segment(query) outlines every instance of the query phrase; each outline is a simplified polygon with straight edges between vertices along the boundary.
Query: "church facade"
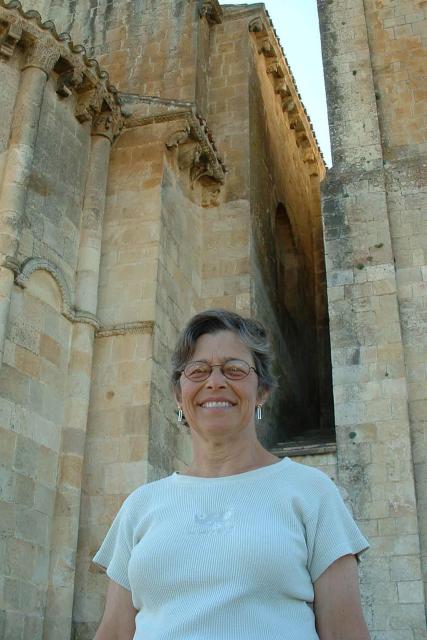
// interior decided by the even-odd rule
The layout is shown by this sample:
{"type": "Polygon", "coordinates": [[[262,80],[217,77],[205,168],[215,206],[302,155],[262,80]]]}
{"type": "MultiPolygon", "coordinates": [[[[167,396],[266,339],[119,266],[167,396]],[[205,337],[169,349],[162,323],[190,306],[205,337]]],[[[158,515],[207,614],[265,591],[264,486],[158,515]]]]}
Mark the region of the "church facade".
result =
{"type": "Polygon", "coordinates": [[[90,640],[102,615],[106,578],[90,561],[122,501],[137,486],[183,467],[191,456],[188,433],[178,426],[169,384],[169,358],[179,331],[195,311],[218,306],[261,318],[273,337],[279,386],[260,428],[260,439],[272,451],[321,468],[338,483],[372,548],[360,565],[364,608],[373,639],[416,640],[425,637],[425,555],[427,547],[426,440],[426,282],[425,109],[426,7],[420,2],[318,0],[333,149],[333,169],[327,170],[286,58],[263,4],[221,5],[215,0],[69,1],[0,2],[0,635],[8,640],[90,640]]]}

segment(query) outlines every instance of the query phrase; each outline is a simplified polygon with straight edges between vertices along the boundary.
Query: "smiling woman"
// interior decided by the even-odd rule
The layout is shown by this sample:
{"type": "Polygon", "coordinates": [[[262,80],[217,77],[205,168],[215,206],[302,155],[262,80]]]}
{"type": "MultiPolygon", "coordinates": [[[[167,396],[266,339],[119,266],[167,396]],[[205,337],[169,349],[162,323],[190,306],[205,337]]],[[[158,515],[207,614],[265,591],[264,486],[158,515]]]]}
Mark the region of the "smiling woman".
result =
{"type": "Polygon", "coordinates": [[[275,383],[271,371],[272,359],[266,332],[260,323],[225,310],[208,310],[193,317],[181,335],[172,359],[172,386],[181,417],[185,414],[193,442],[193,462],[183,475],[178,473],[140,487],[126,499],[94,560],[106,568],[110,581],[105,614],[94,640],[307,640],[368,640],[368,633],[362,616],[355,556],[368,547],[331,480],[319,471],[286,459],[280,460],[260,445],[254,424],[275,383]]]}

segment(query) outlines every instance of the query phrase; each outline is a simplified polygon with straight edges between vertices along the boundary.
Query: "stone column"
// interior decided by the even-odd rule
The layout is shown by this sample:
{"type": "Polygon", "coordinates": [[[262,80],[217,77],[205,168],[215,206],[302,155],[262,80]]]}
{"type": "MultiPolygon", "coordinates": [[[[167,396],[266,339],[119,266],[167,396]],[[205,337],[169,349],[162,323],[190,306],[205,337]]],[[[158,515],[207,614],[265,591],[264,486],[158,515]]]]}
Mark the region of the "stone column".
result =
{"type": "Polygon", "coordinates": [[[44,640],[69,640],[71,632],[77,545],[79,525],[80,501],[86,430],[91,383],[94,331],[97,325],[96,317],[98,281],[101,247],[102,224],[105,205],[109,161],[112,138],[112,128],[108,115],[102,115],[94,123],[83,210],[77,276],[75,305],[76,309],[76,320],[73,329],[69,370],[69,382],[60,460],[60,468],[53,524],[47,611],[44,626],[44,640]]]}
{"type": "Polygon", "coordinates": [[[3,174],[3,179],[0,192],[0,366],[3,359],[4,344],[9,312],[10,300],[14,277],[12,268],[18,245],[20,224],[25,210],[27,191],[33,160],[45,87],[48,76],[59,57],[59,50],[48,41],[36,41],[29,50],[26,63],[22,71],[16,102],[9,146],[3,174]]]}

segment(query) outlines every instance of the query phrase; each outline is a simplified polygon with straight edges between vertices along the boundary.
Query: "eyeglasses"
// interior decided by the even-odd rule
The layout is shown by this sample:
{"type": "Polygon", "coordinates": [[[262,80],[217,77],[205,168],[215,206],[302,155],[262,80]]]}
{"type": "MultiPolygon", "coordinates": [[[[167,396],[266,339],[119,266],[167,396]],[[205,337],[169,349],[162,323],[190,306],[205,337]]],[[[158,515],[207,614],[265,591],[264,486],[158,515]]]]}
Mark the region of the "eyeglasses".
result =
{"type": "Polygon", "coordinates": [[[184,373],[185,377],[194,382],[201,382],[207,380],[210,376],[214,367],[219,367],[223,376],[230,380],[236,381],[244,379],[249,375],[251,370],[257,373],[256,369],[245,361],[237,359],[230,359],[221,364],[214,364],[212,365],[204,361],[195,361],[188,363],[181,373],[184,373]]]}

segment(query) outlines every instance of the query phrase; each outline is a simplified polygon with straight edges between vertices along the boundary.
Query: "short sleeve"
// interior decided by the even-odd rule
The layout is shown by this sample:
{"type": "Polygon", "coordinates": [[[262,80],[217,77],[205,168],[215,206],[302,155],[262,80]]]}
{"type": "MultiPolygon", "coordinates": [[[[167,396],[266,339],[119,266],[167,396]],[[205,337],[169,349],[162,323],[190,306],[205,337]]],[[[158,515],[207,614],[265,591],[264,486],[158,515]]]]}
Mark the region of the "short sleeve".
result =
{"type": "Polygon", "coordinates": [[[328,490],[320,495],[318,507],[311,515],[306,522],[306,529],[308,552],[308,567],[313,584],[327,568],[337,559],[347,554],[358,555],[369,547],[369,543],[360,531],[345,504],[336,486],[330,481],[328,490]]]}
{"type": "Polygon", "coordinates": [[[100,548],[94,557],[93,562],[106,568],[106,573],[112,580],[130,591],[131,589],[128,576],[128,565],[133,545],[132,543],[133,535],[131,524],[129,520],[127,505],[127,501],[125,501],[122,506],[112,524],[100,548]]]}

